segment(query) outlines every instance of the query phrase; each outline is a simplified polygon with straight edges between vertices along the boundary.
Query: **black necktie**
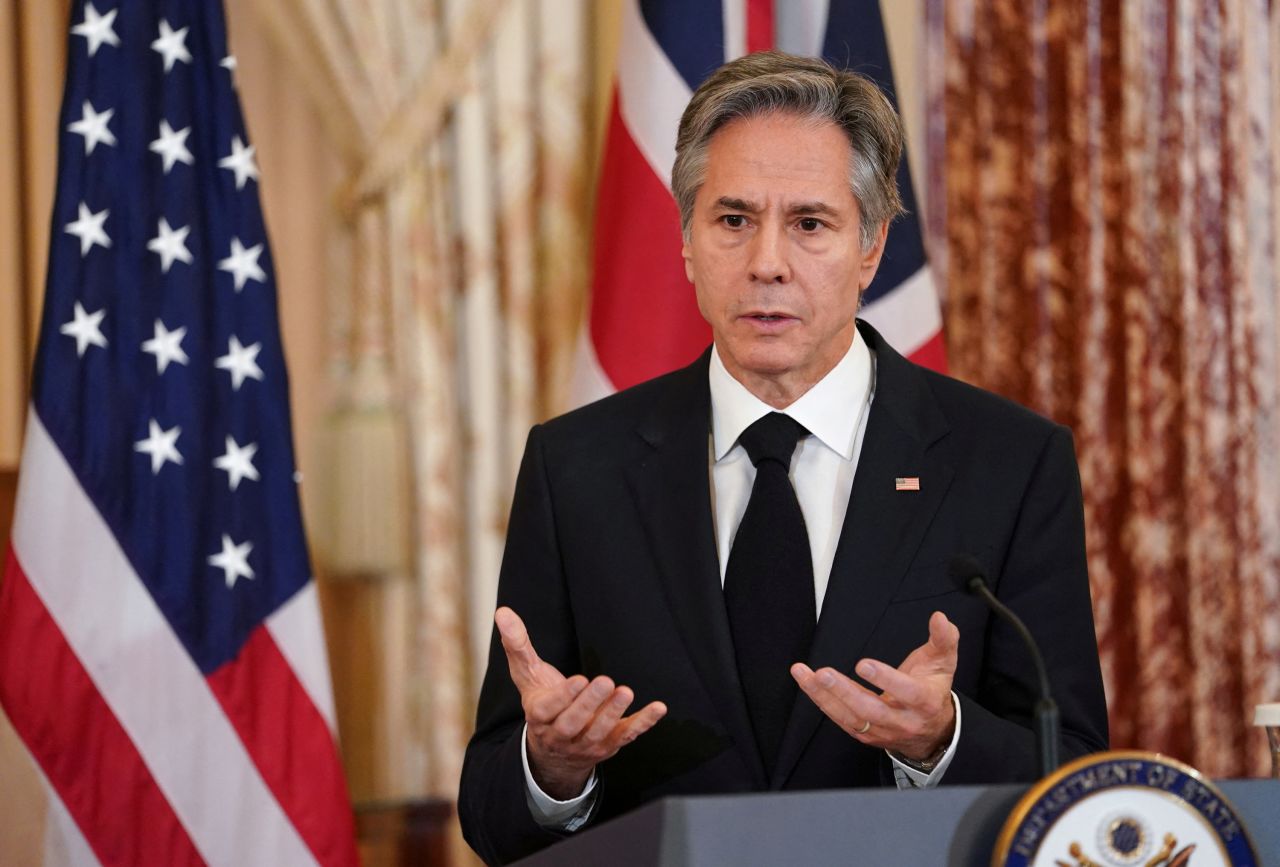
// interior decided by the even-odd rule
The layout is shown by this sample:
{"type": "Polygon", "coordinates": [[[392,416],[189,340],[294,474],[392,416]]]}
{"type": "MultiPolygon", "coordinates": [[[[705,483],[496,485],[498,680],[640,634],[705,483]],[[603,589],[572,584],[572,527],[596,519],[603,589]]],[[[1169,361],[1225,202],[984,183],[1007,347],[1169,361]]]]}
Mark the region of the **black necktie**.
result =
{"type": "Polygon", "coordinates": [[[790,665],[806,659],[816,621],[813,570],[806,524],[787,472],[797,441],[810,432],[785,414],[773,412],[749,426],[739,439],[756,468],[756,476],[746,511],[735,535],[726,571],[724,592],[738,667],[758,745],[767,770],[772,771],[797,690],[789,671],[790,665]]]}

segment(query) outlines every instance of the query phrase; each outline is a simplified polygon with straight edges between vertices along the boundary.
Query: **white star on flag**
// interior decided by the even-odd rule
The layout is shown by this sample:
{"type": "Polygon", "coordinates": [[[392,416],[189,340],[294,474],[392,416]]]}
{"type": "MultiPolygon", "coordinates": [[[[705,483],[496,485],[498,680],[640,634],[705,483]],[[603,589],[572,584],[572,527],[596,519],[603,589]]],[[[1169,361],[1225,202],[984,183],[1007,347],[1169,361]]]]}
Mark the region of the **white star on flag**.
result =
{"type": "Polygon", "coordinates": [[[235,544],[229,535],[222,534],[222,549],[219,553],[209,557],[207,561],[210,565],[223,570],[227,588],[233,588],[238,578],[242,576],[251,579],[255,577],[254,572],[247,562],[247,558],[253,547],[252,543],[247,541],[239,545],[235,544]]]}
{"type": "Polygon", "coordinates": [[[262,242],[246,250],[238,237],[233,237],[231,243],[231,251],[229,256],[218,263],[218,269],[232,273],[234,277],[234,284],[237,292],[241,291],[247,280],[252,279],[258,282],[265,282],[266,276],[257,261],[264,248],[262,242]]]}
{"type": "Polygon", "coordinates": [[[189,64],[192,62],[192,57],[185,45],[185,40],[189,27],[184,27],[177,31],[172,30],[166,19],[161,19],[159,23],[159,37],[151,43],[151,48],[164,56],[164,69],[166,73],[170,72],[175,62],[179,60],[189,64]]]}
{"type": "Polygon", "coordinates": [[[176,448],[176,441],[181,432],[181,428],[176,426],[167,431],[163,430],[154,418],[149,423],[149,433],[148,437],[135,443],[135,452],[150,454],[153,475],[157,474],[166,462],[172,462],[179,465],[183,464],[183,458],[176,448]]]}
{"type": "Polygon", "coordinates": [[[76,341],[78,357],[83,357],[89,345],[105,348],[109,344],[100,329],[100,325],[105,315],[105,307],[91,314],[87,313],[79,301],[74,304],[74,319],[60,326],[60,333],[74,337],[76,341]]]}
{"type": "Polygon", "coordinates": [[[155,356],[158,374],[163,374],[170,362],[176,362],[183,365],[187,365],[190,360],[180,345],[187,331],[184,326],[172,331],[167,330],[161,320],[157,318],[154,324],[154,337],[142,343],[141,348],[143,352],[149,353],[155,356]]]}
{"type": "Polygon", "coordinates": [[[232,153],[218,162],[218,167],[233,171],[235,175],[237,190],[242,189],[247,179],[251,178],[255,180],[259,179],[259,170],[254,159],[255,147],[251,146],[246,147],[238,134],[232,138],[232,153]]]}
{"type": "Polygon", "coordinates": [[[215,468],[227,472],[230,490],[235,491],[243,478],[248,478],[254,481],[259,481],[259,474],[252,461],[257,449],[257,443],[251,443],[243,447],[238,446],[233,437],[228,435],[225,440],[226,446],[226,452],[215,460],[213,464],[215,468]]]}
{"type": "Polygon", "coordinates": [[[91,154],[99,142],[114,147],[117,142],[113,133],[108,129],[107,125],[114,113],[114,109],[109,109],[100,113],[96,112],[89,100],[84,100],[82,107],[82,118],[68,125],[67,129],[71,132],[83,136],[85,153],[91,154]]]}
{"type": "Polygon", "coordinates": [[[79,238],[82,258],[86,255],[95,244],[108,249],[111,245],[111,241],[105,230],[104,225],[110,210],[105,209],[95,214],[91,212],[85,203],[81,202],[78,207],[78,219],[65,226],[65,231],[79,238]]]}
{"type": "Polygon", "coordinates": [[[174,131],[165,119],[160,122],[159,137],[150,143],[149,149],[163,157],[164,171],[166,176],[177,161],[190,165],[194,164],[194,158],[184,142],[190,133],[192,127],[187,127],[179,131],[174,131]]]}
{"type": "Polygon", "coordinates": [[[85,13],[85,20],[80,24],[71,27],[71,33],[75,35],[85,37],[88,43],[88,54],[92,58],[100,46],[105,43],[116,47],[120,46],[120,40],[113,28],[113,23],[119,10],[113,9],[104,16],[99,14],[92,3],[87,3],[85,13]]]}
{"type": "Polygon", "coordinates": [[[232,380],[233,390],[237,391],[246,378],[252,378],[262,381],[265,377],[256,362],[256,357],[260,351],[262,346],[261,342],[253,344],[247,347],[242,346],[237,337],[233,334],[230,338],[228,354],[217,358],[215,362],[215,368],[229,370],[232,380]]]}
{"type": "Polygon", "coordinates": [[[147,249],[158,254],[161,258],[162,272],[167,274],[172,264],[176,259],[190,265],[193,260],[192,255],[186,246],[185,241],[190,231],[190,226],[185,226],[175,230],[170,227],[165,218],[161,217],[158,222],[158,235],[147,243],[147,249]]]}

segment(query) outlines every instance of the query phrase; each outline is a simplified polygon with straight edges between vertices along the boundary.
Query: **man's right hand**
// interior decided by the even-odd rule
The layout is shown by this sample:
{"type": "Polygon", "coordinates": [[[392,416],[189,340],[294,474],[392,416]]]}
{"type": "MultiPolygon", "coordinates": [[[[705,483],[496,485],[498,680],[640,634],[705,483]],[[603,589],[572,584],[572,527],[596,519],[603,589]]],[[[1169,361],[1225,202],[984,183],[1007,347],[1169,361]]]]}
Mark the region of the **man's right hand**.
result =
{"type": "Polygon", "coordinates": [[[521,618],[505,605],[496,611],[495,620],[507,658],[512,680],[520,693],[527,726],[527,752],[531,772],[542,791],[556,800],[568,800],[581,794],[595,766],[644,733],[666,714],[666,705],[654,701],[630,716],[622,716],[635,698],[631,688],[615,685],[611,679],[601,675],[590,681],[580,674],[567,678],[536,654],[521,618]]]}

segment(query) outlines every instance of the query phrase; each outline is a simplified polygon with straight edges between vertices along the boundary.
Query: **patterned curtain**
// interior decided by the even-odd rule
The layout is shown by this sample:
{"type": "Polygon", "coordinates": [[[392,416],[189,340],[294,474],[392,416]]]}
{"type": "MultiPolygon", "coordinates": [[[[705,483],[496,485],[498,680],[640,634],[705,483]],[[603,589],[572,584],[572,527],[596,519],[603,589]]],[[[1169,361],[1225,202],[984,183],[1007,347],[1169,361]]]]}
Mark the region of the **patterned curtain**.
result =
{"type": "MultiPolygon", "coordinates": [[[[382,770],[375,776],[351,774],[356,798],[422,795],[455,797],[464,745],[472,729],[480,660],[485,659],[512,487],[528,428],[562,404],[559,393],[582,305],[592,151],[587,122],[591,87],[588,8],[575,0],[366,0],[289,0],[241,5],[262,22],[322,113],[328,139],[343,152],[350,176],[331,196],[346,228],[333,240],[334,279],[330,292],[329,372],[338,397],[325,434],[331,458],[322,470],[328,513],[310,533],[326,583],[330,619],[365,617],[379,660],[349,662],[353,678],[366,671],[386,686],[371,693],[382,707],[360,709],[377,748],[362,747],[382,770]]],[[[341,720],[344,660],[334,658],[341,720]]]]}
{"type": "Polygon", "coordinates": [[[1026,404],[1073,428],[1084,485],[1091,579],[1115,746],[1160,750],[1216,776],[1262,774],[1268,767],[1263,737],[1249,726],[1254,703],[1280,700],[1280,383],[1277,365],[1280,215],[1280,12],[1266,0],[1085,0],[1069,3],[998,0],[928,0],[928,55],[946,60],[931,76],[931,141],[935,164],[932,223],[945,254],[949,354],[957,375],[1026,404]]]}

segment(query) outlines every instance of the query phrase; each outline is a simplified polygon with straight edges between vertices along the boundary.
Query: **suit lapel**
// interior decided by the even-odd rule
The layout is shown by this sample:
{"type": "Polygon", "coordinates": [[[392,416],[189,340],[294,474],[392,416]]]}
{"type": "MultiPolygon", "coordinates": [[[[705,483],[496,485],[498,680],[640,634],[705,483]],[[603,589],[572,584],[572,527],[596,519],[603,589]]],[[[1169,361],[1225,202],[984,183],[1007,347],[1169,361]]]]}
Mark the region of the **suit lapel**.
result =
{"type": "MultiPolygon", "coordinates": [[[[946,433],[947,425],[918,370],[886,345],[875,331],[860,323],[868,344],[876,353],[876,387],[852,490],[808,662],[814,670],[828,665],[848,674],[880,620],[916,552],[926,530],[951,481],[953,471],[931,445],[946,433]],[[920,491],[896,491],[894,478],[913,475],[920,479],[920,491]]],[[[798,695],[771,778],[771,788],[783,786],[824,715],[802,692],[798,695]]]]}
{"type": "Polygon", "coordinates": [[[710,402],[707,375],[709,352],[693,365],[676,374],[669,400],[660,405],[637,430],[649,447],[628,474],[671,611],[696,670],[759,788],[768,782],[755,742],[739,679],[719,575],[710,496],[709,457],[710,402]]]}

